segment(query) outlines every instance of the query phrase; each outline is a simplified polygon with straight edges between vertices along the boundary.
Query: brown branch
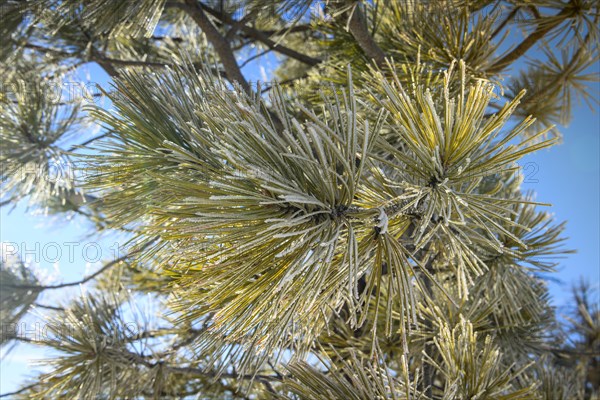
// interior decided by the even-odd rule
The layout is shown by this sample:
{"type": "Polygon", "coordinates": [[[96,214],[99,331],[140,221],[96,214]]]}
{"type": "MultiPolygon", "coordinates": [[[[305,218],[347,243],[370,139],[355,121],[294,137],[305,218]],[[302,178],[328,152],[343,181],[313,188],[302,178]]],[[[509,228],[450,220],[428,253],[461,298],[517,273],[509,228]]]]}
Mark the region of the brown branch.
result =
{"type": "Polygon", "coordinates": [[[49,289],[60,289],[62,288],[76,286],[84,284],[98,276],[112,267],[122,262],[133,255],[141,252],[151,245],[157,238],[154,238],[139,248],[130,252],[129,253],[110,262],[105,265],[97,271],[90,275],[78,281],[72,282],[53,285],[2,285],[2,287],[26,290],[36,290],[41,291],[49,289]]]}
{"type": "MultiPolygon", "coordinates": [[[[239,81],[246,93],[252,96],[252,89],[241,72],[240,68],[234,56],[228,41],[220,34],[215,26],[208,18],[205,13],[202,5],[193,0],[186,0],[186,4],[170,2],[166,5],[180,8],[193,18],[206,35],[208,40],[212,43],[220,58],[226,73],[227,77],[231,82],[232,79],[239,81]]],[[[267,111],[277,131],[281,132],[284,128],[283,124],[276,114],[269,109],[267,111]]],[[[243,30],[248,29],[246,25],[239,28],[243,30]]],[[[281,51],[280,45],[274,50],[281,51]]],[[[230,21],[235,22],[232,18],[224,22],[230,21]]],[[[230,18],[223,14],[223,18],[230,18]]]]}
{"type": "MultiPolygon", "coordinates": [[[[260,41],[270,49],[311,66],[314,66],[322,62],[322,60],[312,57],[277,43],[270,38],[268,32],[259,30],[245,24],[239,26],[240,31],[249,37],[260,41]]],[[[233,26],[234,26],[240,23],[226,14],[216,11],[206,6],[202,6],[202,9],[211,15],[223,22],[233,26]]]]}
{"type": "Polygon", "coordinates": [[[103,134],[102,134],[89,139],[80,144],[78,144],[71,146],[68,150],[68,152],[72,152],[89,144],[90,144],[95,141],[106,137],[111,133],[108,132],[103,134]]]}
{"type": "Polygon", "coordinates": [[[261,94],[267,93],[271,90],[276,86],[282,86],[287,85],[301,79],[308,78],[308,73],[307,75],[306,73],[299,76],[287,79],[280,81],[275,81],[274,83],[267,87],[261,90],[261,94]]]}
{"type": "Polygon", "coordinates": [[[25,336],[13,335],[2,335],[2,339],[6,341],[13,340],[25,343],[35,344],[39,343],[36,339],[31,339],[25,336]]]}
{"type": "MultiPolygon", "coordinates": [[[[144,331],[140,332],[133,336],[127,338],[127,342],[133,342],[141,340],[155,338],[170,335],[177,335],[179,331],[174,328],[168,328],[158,328],[154,330],[144,331]]],[[[201,331],[194,330],[190,331],[194,333],[198,333],[201,331]]]]}
{"type": "Polygon", "coordinates": [[[267,54],[272,51],[272,49],[268,49],[261,52],[257,52],[257,53],[251,56],[242,63],[240,64],[240,68],[242,68],[247,65],[251,62],[267,54]]]}
{"type": "Polygon", "coordinates": [[[537,7],[532,5],[532,6],[527,7],[527,9],[534,17],[538,19],[541,18],[541,15],[537,7]]]}
{"type": "Polygon", "coordinates": [[[350,32],[360,47],[367,56],[375,61],[377,65],[381,67],[385,65],[385,54],[375,41],[368,30],[366,18],[360,7],[360,2],[356,2],[351,14],[348,27],[350,32]]]}
{"type": "MultiPolygon", "coordinates": [[[[125,60],[113,59],[105,56],[94,49],[92,49],[90,59],[87,61],[92,61],[97,63],[104,69],[106,73],[112,77],[118,76],[118,71],[114,66],[135,66],[158,67],[164,67],[170,64],[166,63],[132,60],[125,60]]],[[[55,54],[69,58],[79,56],[79,54],[67,52],[60,50],[37,45],[29,43],[25,43],[22,47],[44,53],[55,54]]]]}
{"type": "Polygon", "coordinates": [[[189,375],[206,376],[214,378],[233,379],[240,379],[251,380],[255,379],[260,382],[278,381],[280,379],[274,375],[264,375],[260,374],[252,375],[241,375],[233,373],[226,373],[216,374],[210,373],[204,370],[199,368],[189,367],[183,367],[165,366],[166,370],[173,373],[177,373],[189,375]]]}
{"type": "Polygon", "coordinates": [[[175,43],[181,43],[185,41],[183,38],[179,37],[159,36],[152,36],[151,39],[157,41],[165,41],[169,40],[174,42],[175,43]]]}
{"type": "Polygon", "coordinates": [[[39,384],[40,383],[35,383],[22,387],[19,389],[15,391],[6,393],[0,394],[0,398],[12,396],[20,394],[28,390],[33,388],[39,384]]]}
{"type": "Polygon", "coordinates": [[[245,374],[245,375],[234,373],[216,373],[199,368],[189,366],[187,367],[181,367],[169,365],[162,361],[150,361],[143,356],[135,353],[129,353],[127,355],[132,362],[139,364],[151,369],[160,365],[164,370],[170,373],[197,376],[215,379],[255,380],[264,384],[268,382],[281,380],[278,376],[272,375],[255,374],[251,375],[245,374]]]}
{"type": "Polygon", "coordinates": [[[506,26],[517,14],[521,7],[520,6],[516,6],[498,26],[491,36],[492,39],[496,37],[506,26]]]}
{"type": "Polygon", "coordinates": [[[45,53],[51,53],[67,57],[73,57],[77,56],[77,53],[72,53],[57,49],[49,48],[42,46],[37,45],[30,43],[26,43],[22,46],[27,49],[38,51],[45,53]]]}
{"type": "Polygon", "coordinates": [[[501,71],[522,56],[541,39],[552,30],[563,22],[565,17],[572,11],[568,8],[565,8],[557,14],[552,21],[545,23],[539,23],[536,29],[528,36],[515,48],[491,66],[488,72],[493,73],[501,71]]]}
{"type": "Polygon", "coordinates": [[[36,307],[49,310],[56,311],[64,311],[64,308],[62,307],[53,306],[41,304],[39,303],[34,303],[33,305],[36,307]]]}
{"type": "MultiPolygon", "coordinates": [[[[560,86],[563,80],[571,73],[571,69],[574,67],[584,53],[585,49],[591,38],[590,32],[585,37],[583,42],[579,48],[575,53],[570,61],[566,66],[563,71],[559,74],[550,82],[545,86],[538,91],[533,93],[530,97],[523,100],[522,105],[526,105],[531,104],[536,102],[540,97],[545,96],[550,92],[560,86]]],[[[595,21],[596,24],[599,18],[598,16],[595,21]]]]}
{"type": "MultiPolygon", "coordinates": [[[[119,75],[118,70],[114,67],[118,66],[125,67],[129,66],[134,67],[165,68],[171,66],[175,66],[176,64],[166,62],[150,61],[128,60],[115,59],[102,56],[97,54],[91,61],[98,63],[111,77],[115,77],[119,75]]],[[[202,68],[200,63],[195,62],[192,64],[194,68],[202,68]]],[[[212,72],[216,74],[223,74],[223,71],[219,71],[213,70],[212,72]]]]}
{"type": "Polygon", "coordinates": [[[206,15],[201,6],[194,0],[186,0],[185,3],[169,3],[179,8],[186,12],[196,23],[202,30],[211,44],[212,44],[220,59],[226,72],[228,79],[233,81],[237,81],[247,93],[251,93],[251,88],[241,71],[229,44],[206,15]]]}
{"type": "Polygon", "coordinates": [[[292,49],[279,44],[272,40],[266,35],[262,32],[248,26],[243,26],[241,29],[242,31],[250,36],[255,38],[264,44],[270,49],[306,64],[310,66],[314,66],[322,62],[321,60],[296,51],[292,49]]]}
{"type": "Polygon", "coordinates": [[[313,29],[310,25],[293,25],[295,26],[280,29],[276,30],[265,30],[261,31],[264,35],[270,36],[283,35],[289,33],[296,33],[310,31],[313,29]]]}
{"type": "Polygon", "coordinates": [[[93,60],[99,63],[103,62],[111,64],[111,66],[137,66],[146,67],[163,68],[168,66],[171,64],[164,62],[156,62],[136,60],[127,60],[115,59],[107,57],[98,57],[93,60]]]}
{"type": "Polygon", "coordinates": [[[113,77],[113,78],[118,76],[119,75],[118,71],[111,63],[106,60],[101,59],[99,60],[94,60],[109,76],[113,77]]]}

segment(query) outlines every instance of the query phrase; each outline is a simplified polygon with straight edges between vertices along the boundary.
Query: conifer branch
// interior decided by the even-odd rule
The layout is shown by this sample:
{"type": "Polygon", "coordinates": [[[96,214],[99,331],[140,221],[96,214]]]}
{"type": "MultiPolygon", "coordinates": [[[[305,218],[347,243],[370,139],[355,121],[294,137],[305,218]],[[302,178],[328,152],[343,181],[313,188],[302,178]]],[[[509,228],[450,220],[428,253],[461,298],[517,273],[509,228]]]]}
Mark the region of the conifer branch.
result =
{"type": "Polygon", "coordinates": [[[572,11],[567,7],[566,7],[554,16],[553,20],[543,23],[538,23],[537,28],[530,34],[516,47],[510,52],[500,59],[495,62],[487,71],[491,73],[496,73],[504,69],[522,56],[540,40],[544,38],[547,34],[562,23],[569,15],[572,11]]]}
{"type": "Polygon", "coordinates": [[[54,311],[64,311],[64,308],[62,307],[52,306],[38,303],[34,303],[33,306],[40,308],[49,310],[54,311]]]}
{"type": "MultiPolygon", "coordinates": [[[[244,23],[239,26],[239,28],[246,36],[262,42],[264,44],[270,49],[311,66],[315,66],[321,62],[321,60],[307,55],[282,45],[270,39],[268,31],[262,31],[254,28],[244,23]]],[[[236,21],[228,15],[222,12],[219,12],[203,4],[202,7],[205,11],[223,22],[234,26],[240,22],[236,21]]],[[[282,31],[273,31],[276,33],[282,31]]]]}
{"type": "Polygon", "coordinates": [[[185,3],[173,3],[173,6],[177,7],[185,11],[196,23],[202,30],[211,44],[212,44],[220,59],[226,72],[228,79],[239,83],[246,93],[251,93],[252,89],[241,71],[229,43],[219,32],[213,23],[212,23],[196,0],[186,0],[185,3]]]}
{"type": "Polygon", "coordinates": [[[21,394],[39,385],[37,382],[32,384],[22,387],[15,391],[0,394],[0,398],[6,397],[10,397],[21,394]]]}
{"type": "Polygon", "coordinates": [[[126,60],[116,59],[108,57],[99,57],[92,59],[99,63],[107,63],[113,66],[121,66],[125,67],[129,66],[133,66],[157,68],[163,68],[173,64],[162,62],[157,62],[137,60],[126,60]]]}
{"type": "MultiPolygon", "coordinates": [[[[259,30],[261,34],[268,36],[266,37],[284,35],[290,33],[310,32],[313,28],[309,25],[296,25],[279,29],[263,30],[259,30]]],[[[209,8],[205,4],[203,7],[209,8]]]]}
{"type": "Polygon", "coordinates": [[[251,62],[273,51],[272,49],[266,49],[268,50],[261,51],[249,57],[240,64],[240,68],[243,68],[251,62]]]}
{"type": "Polygon", "coordinates": [[[95,272],[78,281],[71,282],[52,285],[35,285],[13,284],[2,284],[3,287],[21,290],[31,290],[38,291],[59,289],[82,285],[102,274],[114,266],[119,264],[132,256],[141,252],[148,248],[158,238],[154,238],[146,243],[142,246],[106,264],[95,272]]]}
{"type": "Polygon", "coordinates": [[[23,46],[24,48],[42,52],[43,53],[48,53],[62,56],[67,57],[76,57],[77,55],[76,53],[72,53],[58,49],[50,48],[30,43],[25,43],[23,46]]]}
{"type": "Polygon", "coordinates": [[[380,67],[385,65],[385,59],[386,55],[373,38],[367,28],[367,23],[366,18],[360,7],[360,1],[357,1],[350,12],[351,14],[349,21],[349,28],[350,32],[365,54],[376,62],[380,67]]]}
{"type": "Polygon", "coordinates": [[[109,136],[109,133],[104,133],[89,139],[79,144],[74,145],[69,148],[67,152],[72,152],[78,149],[86,146],[94,142],[95,141],[100,140],[104,138],[109,136]]]}
{"type": "Polygon", "coordinates": [[[113,78],[118,76],[119,74],[118,70],[108,61],[103,59],[97,59],[99,60],[94,60],[109,76],[113,77],[113,78]]]}
{"type": "MultiPolygon", "coordinates": [[[[573,67],[578,63],[587,50],[587,46],[591,39],[591,35],[589,32],[584,39],[580,46],[574,54],[569,62],[565,67],[563,71],[542,88],[536,91],[534,91],[532,95],[523,100],[523,105],[529,105],[534,104],[548,94],[559,87],[561,87],[572,72],[573,67]]],[[[595,17],[595,23],[597,23],[600,16],[595,17]]]]}
{"type": "Polygon", "coordinates": [[[201,368],[189,366],[183,367],[171,365],[159,360],[160,361],[151,361],[138,354],[130,352],[128,355],[131,361],[151,369],[160,366],[166,371],[170,373],[202,377],[206,377],[212,379],[229,379],[254,381],[255,380],[264,384],[274,381],[280,381],[279,377],[275,375],[253,374],[243,374],[224,372],[217,373],[201,368]]]}
{"type": "Polygon", "coordinates": [[[275,83],[268,86],[261,90],[261,95],[270,91],[276,86],[284,86],[302,79],[304,79],[308,77],[308,73],[307,75],[306,73],[299,76],[280,81],[278,81],[275,83]]]}
{"type": "Polygon", "coordinates": [[[506,26],[509,22],[513,20],[519,11],[521,7],[522,6],[515,6],[512,10],[506,17],[498,26],[491,36],[492,39],[496,37],[506,26]]]}

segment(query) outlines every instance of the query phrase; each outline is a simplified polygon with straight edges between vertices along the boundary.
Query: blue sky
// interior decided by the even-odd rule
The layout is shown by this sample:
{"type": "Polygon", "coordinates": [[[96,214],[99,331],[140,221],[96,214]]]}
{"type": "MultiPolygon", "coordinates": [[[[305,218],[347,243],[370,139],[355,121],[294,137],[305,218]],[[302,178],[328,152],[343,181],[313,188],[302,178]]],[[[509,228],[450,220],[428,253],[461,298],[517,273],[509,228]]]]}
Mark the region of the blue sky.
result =
{"type": "Polygon", "coordinates": [[[599,183],[600,179],[600,116],[591,112],[587,107],[579,106],[575,108],[573,121],[568,128],[562,129],[564,142],[545,150],[540,151],[523,159],[519,164],[525,167],[524,172],[527,178],[522,188],[534,190],[538,201],[551,203],[552,207],[543,207],[554,214],[557,221],[567,221],[565,235],[569,237],[566,246],[578,251],[574,254],[570,254],[561,261],[557,276],[564,284],[551,284],[551,292],[557,306],[562,306],[569,297],[569,285],[583,276],[597,288],[600,281],[600,211],[599,183]]]}
{"type": "MultiPolygon", "coordinates": [[[[575,105],[571,125],[562,129],[563,143],[529,156],[519,162],[527,179],[522,188],[536,191],[536,200],[554,204],[546,210],[554,213],[557,221],[567,221],[566,234],[569,238],[567,246],[577,250],[576,254],[569,255],[561,261],[559,271],[556,276],[562,283],[551,282],[550,287],[555,305],[561,309],[567,304],[571,284],[583,277],[597,289],[600,281],[600,200],[599,193],[600,171],[600,115],[591,111],[586,105],[575,105]]],[[[57,245],[63,255],[57,265],[40,259],[40,269],[51,277],[66,281],[77,280],[98,266],[97,246],[93,243],[99,242],[101,260],[107,260],[114,257],[115,238],[106,238],[99,241],[85,236],[91,231],[85,222],[77,218],[70,221],[64,221],[57,217],[50,221],[44,216],[29,214],[21,204],[9,214],[10,207],[0,208],[0,241],[15,243],[22,252],[26,248],[37,254],[48,252],[52,258],[57,245]],[[73,251],[73,258],[66,257],[71,247],[73,251]],[[65,244],[77,242],[78,246],[65,244]]],[[[0,365],[0,392],[4,393],[16,389],[25,377],[31,374],[31,361],[43,357],[44,353],[29,346],[20,345],[3,359],[0,365]]],[[[106,87],[106,76],[97,66],[89,66],[87,74],[81,74],[83,82],[95,82],[106,87]]],[[[40,303],[56,305],[62,298],[49,293],[41,298],[40,303]]],[[[245,70],[252,76],[261,77],[260,66],[252,62],[245,70]]],[[[28,329],[32,329],[39,318],[33,316],[26,321],[28,329]]],[[[599,97],[600,86],[596,82],[592,88],[595,96],[599,97]]],[[[267,71],[275,62],[271,57],[266,64],[267,71]]],[[[89,133],[83,139],[92,137],[97,133],[89,133]]],[[[259,65],[265,67],[265,61],[259,65]]],[[[594,69],[598,73],[598,64],[594,69]]],[[[77,288],[72,291],[76,295],[77,288]]]]}

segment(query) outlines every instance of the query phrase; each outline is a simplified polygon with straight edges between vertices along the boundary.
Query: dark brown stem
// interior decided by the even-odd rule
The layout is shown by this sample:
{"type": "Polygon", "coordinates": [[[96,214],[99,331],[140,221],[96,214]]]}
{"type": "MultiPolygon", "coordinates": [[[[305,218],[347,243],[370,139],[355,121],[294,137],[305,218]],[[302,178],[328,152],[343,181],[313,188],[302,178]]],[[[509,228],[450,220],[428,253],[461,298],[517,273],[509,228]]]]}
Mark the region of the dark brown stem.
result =
{"type": "MultiPolygon", "coordinates": [[[[277,43],[269,38],[269,34],[264,31],[259,30],[245,24],[241,25],[238,29],[246,35],[263,43],[270,49],[311,66],[319,64],[321,60],[301,53],[277,43]]],[[[238,21],[223,13],[214,10],[205,6],[201,7],[209,14],[217,18],[223,22],[233,26],[237,25],[238,21]]]]}
{"type": "Polygon", "coordinates": [[[377,65],[381,67],[385,64],[385,58],[386,56],[382,49],[378,46],[368,30],[366,18],[360,7],[360,3],[358,1],[351,12],[349,23],[349,28],[350,32],[360,47],[366,55],[375,61],[377,65]]]}
{"type": "Polygon", "coordinates": [[[50,53],[62,56],[69,57],[74,57],[78,55],[74,53],[71,53],[61,50],[50,48],[45,47],[29,43],[26,43],[22,46],[25,48],[38,51],[45,53],[50,53]]]}
{"type": "Polygon", "coordinates": [[[260,31],[250,27],[244,26],[241,30],[250,36],[255,38],[264,44],[270,49],[311,66],[315,66],[321,62],[320,60],[298,52],[292,49],[279,44],[272,40],[266,35],[260,31]]]}
{"type": "Polygon", "coordinates": [[[242,68],[254,60],[263,56],[272,51],[272,49],[269,49],[262,51],[255,54],[247,59],[241,64],[240,63],[240,68],[242,68]]]}
{"type": "Polygon", "coordinates": [[[493,32],[491,37],[492,39],[496,37],[506,26],[516,15],[520,9],[520,6],[516,6],[507,16],[498,26],[494,32],[493,32]]]}
{"type": "MultiPolygon", "coordinates": [[[[536,102],[540,98],[549,94],[553,90],[561,86],[563,80],[571,73],[571,69],[576,65],[580,58],[583,54],[591,38],[590,33],[588,33],[585,38],[583,42],[563,71],[558,75],[550,82],[545,86],[538,91],[533,93],[531,97],[527,98],[523,101],[523,105],[532,104],[536,102]]],[[[597,17],[594,23],[597,23],[599,17],[597,17]]]]}
{"type": "Polygon", "coordinates": [[[64,308],[62,307],[53,306],[36,303],[34,303],[34,306],[40,308],[55,311],[64,311],[64,308]]]}
{"type": "Polygon", "coordinates": [[[85,147],[86,145],[90,144],[95,141],[106,137],[109,136],[109,133],[105,133],[89,139],[80,144],[74,145],[69,148],[68,152],[72,152],[78,149],[79,148],[85,147]]]}
{"type": "Polygon", "coordinates": [[[276,82],[269,86],[261,90],[261,94],[268,92],[274,88],[272,87],[278,86],[282,86],[287,85],[301,79],[305,78],[309,75],[307,74],[303,74],[303,75],[287,79],[282,81],[276,82]]]}
{"type": "Polygon", "coordinates": [[[33,388],[38,385],[38,383],[35,383],[22,387],[19,389],[15,391],[6,393],[0,394],[0,398],[5,397],[11,397],[22,393],[28,390],[33,388]]]}
{"type": "Polygon", "coordinates": [[[114,78],[118,76],[119,74],[117,69],[109,62],[105,60],[99,59],[101,60],[95,60],[98,65],[110,76],[114,78]]]}
{"type": "Polygon", "coordinates": [[[552,21],[542,24],[538,24],[537,28],[528,36],[515,48],[491,66],[488,72],[493,73],[500,72],[522,56],[541,39],[552,30],[563,22],[567,15],[571,12],[569,8],[565,8],[560,12],[558,13],[552,21]]]}
{"type": "Polygon", "coordinates": [[[218,55],[227,75],[228,79],[233,81],[237,81],[246,93],[251,93],[251,87],[243,75],[236,60],[228,41],[222,36],[215,26],[210,20],[202,8],[196,0],[186,0],[185,3],[174,3],[174,5],[185,11],[196,23],[202,29],[208,40],[213,46],[218,55]]]}
{"type": "Polygon", "coordinates": [[[157,238],[154,238],[139,248],[131,252],[108,263],[92,274],[78,281],[53,285],[2,285],[3,287],[24,290],[34,290],[41,291],[49,289],[59,289],[63,288],[82,285],[98,276],[112,267],[124,261],[134,255],[141,252],[151,245],[157,238]]]}
{"type": "Polygon", "coordinates": [[[110,64],[112,66],[135,66],[148,67],[163,68],[170,65],[169,63],[159,62],[155,62],[136,60],[127,60],[115,59],[107,57],[100,57],[95,59],[96,62],[100,63],[102,62],[110,64]]]}
{"type": "MultiPolygon", "coordinates": [[[[425,396],[428,398],[432,397],[433,388],[436,370],[433,366],[425,360],[423,360],[422,368],[423,372],[423,379],[422,384],[425,396]]],[[[424,287],[428,298],[429,297],[430,299],[433,293],[432,290],[433,283],[428,276],[423,276],[424,287]]],[[[431,351],[435,349],[434,343],[425,343],[423,352],[433,359],[434,355],[431,351]]],[[[432,275],[433,274],[432,263],[436,260],[437,255],[428,260],[428,261],[424,267],[427,272],[432,275]]],[[[432,321],[427,317],[424,322],[427,329],[432,329],[432,321]]]]}
{"type": "Polygon", "coordinates": [[[189,375],[217,377],[227,379],[225,378],[236,379],[243,379],[250,380],[254,379],[261,382],[270,381],[276,381],[279,379],[275,376],[258,374],[254,375],[241,375],[232,373],[212,374],[204,370],[199,368],[189,367],[183,367],[167,366],[166,369],[170,372],[184,374],[189,375]]]}
{"type": "Polygon", "coordinates": [[[306,32],[312,30],[312,27],[309,25],[294,25],[294,26],[277,30],[262,30],[261,32],[266,35],[268,36],[272,36],[283,35],[289,33],[293,33],[306,32]]]}

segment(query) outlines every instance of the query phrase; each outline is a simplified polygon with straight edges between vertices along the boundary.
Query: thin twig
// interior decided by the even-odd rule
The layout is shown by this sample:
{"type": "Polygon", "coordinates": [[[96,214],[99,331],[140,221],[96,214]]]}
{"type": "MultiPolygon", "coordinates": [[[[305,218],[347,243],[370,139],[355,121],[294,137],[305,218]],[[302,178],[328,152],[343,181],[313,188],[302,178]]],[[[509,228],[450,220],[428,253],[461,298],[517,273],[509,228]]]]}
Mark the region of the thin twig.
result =
{"type": "Polygon", "coordinates": [[[281,86],[289,84],[301,79],[305,78],[309,75],[306,74],[302,74],[304,75],[283,80],[279,82],[276,81],[275,83],[261,90],[261,94],[263,94],[271,90],[276,86],[281,86]]]}
{"type": "Polygon", "coordinates": [[[304,32],[309,31],[313,29],[310,25],[293,25],[295,26],[280,29],[276,30],[261,30],[262,33],[268,36],[276,36],[285,34],[289,33],[293,33],[304,32]]]}
{"type": "Polygon", "coordinates": [[[244,62],[240,64],[240,68],[243,68],[248,64],[254,60],[263,56],[267,54],[272,51],[272,49],[268,49],[261,52],[258,52],[244,61],[244,62]]]}
{"type": "Polygon", "coordinates": [[[67,57],[75,57],[79,54],[75,53],[70,53],[62,50],[44,47],[30,43],[26,43],[22,46],[25,48],[38,51],[45,53],[51,53],[67,57]]]}
{"type": "MultiPolygon", "coordinates": [[[[245,34],[263,43],[270,49],[311,66],[314,66],[322,62],[321,60],[307,55],[282,45],[270,39],[268,34],[262,31],[245,24],[238,28],[245,34]]],[[[238,21],[237,21],[226,14],[216,11],[206,6],[202,6],[203,10],[225,23],[232,25],[238,24],[238,21]]]]}
{"type": "Polygon", "coordinates": [[[37,290],[41,291],[49,289],[57,289],[81,285],[86,283],[116,265],[122,262],[128,258],[136,254],[141,252],[151,245],[157,238],[154,238],[139,248],[131,252],[108,263],[92,274],[78,281],[72,282],[53,285],[1,285],[4,287],[25,290],[37,290]]]}
{"type": "Polygon", "coordinates": [[[138,60],[124,60],[105,57],[94,58],[94,61],[99,62],[104,62],[109,63],[113,65],[120,66],[137,66],[146,67],[163,68],[168,66],[171,64],[164,62],[154,62],[138,60]]]}
{"type": "Polygon", "coordinates": [[[32,304],[36,307],[50,310],[55,311],[64,311],[64,309],[63,307],[59,307],[47,305],[36,303],[32,304]]]}
{"type": "Polygon", "coordinates": [[[3,335],[2,339],[6,341],[10,340],[14,340],[26,343],[37,343],[37,340],[29,338],[25,336],[13,335],[3,335]]]}
{"type": "Polygon", "coordinates": [[[516,6],[498,26],[491,36],[492,39],[496,37],[505,27],[517,14],[521,7],[520,6],[516,6]]]}
{"type": "Polygon", "coordinates": [[[68,150],[68,152],[72,152],[91,143],[95,141],[106,137],[110,135],[110,133],[106,132],[108,133],[105,133],[89,139],[83,143],[71,146],[68,150]]]}
{"type": "Polygon", "coordinates": [[[29,385],[28,385],[21,388],[15,391],[6,393],[0,394],[0,398],[5,397],[13,396],[19,394],[20,394],[38,385],[38,383],[34,383],[29,385]]]}

